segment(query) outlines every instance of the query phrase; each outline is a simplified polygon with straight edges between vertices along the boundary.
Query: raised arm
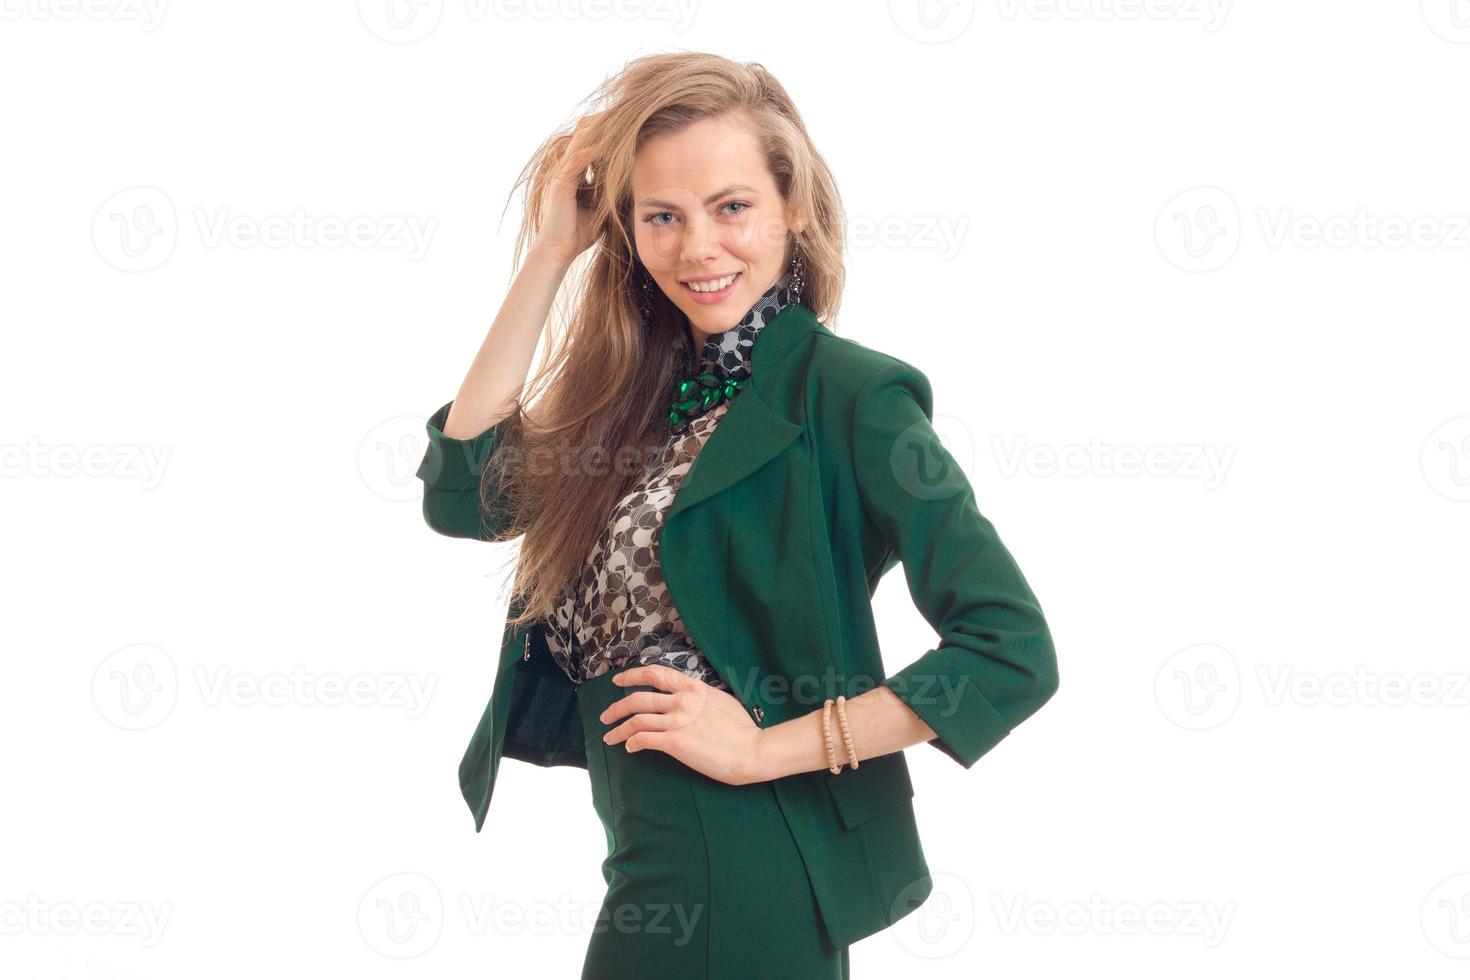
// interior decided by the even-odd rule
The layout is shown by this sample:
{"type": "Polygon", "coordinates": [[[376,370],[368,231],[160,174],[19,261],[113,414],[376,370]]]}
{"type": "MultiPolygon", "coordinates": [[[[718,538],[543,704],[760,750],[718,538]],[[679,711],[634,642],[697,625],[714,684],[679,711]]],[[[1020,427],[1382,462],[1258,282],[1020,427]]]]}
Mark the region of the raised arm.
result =
{"type": "Polygon", "coordinates": [[[561,283],[573,260],[590,245],[592,238],[587,210],[578,206],[575,190],[586,166],[583,136],[585,118],[561,151],[535,239],[455,397],[433,414],[426,425],[430,445],[416,474],[424,483],[423,515],[430,527],[447,536],[477,538],[497,536],[507,516],[492,503],[482,507],[478,490],[482,471],[499,445],[515,407],[514,398],[525,383],[536,346],[561,283]]]}
{"type": "Polygon", "coordinates": [[[545,325],[556,290],[568,266],[559,254],[533,251],[527,257],[454,399],[441,407],[427,420],[428,448],[416,474],[424,483],[423,515],[430,528],[448,536],[473,538],[494,537],[503,525],[504,514],[493,505],[482,507],[478,496],[481,473],[500,443],[514,407],[512,397],[525,382],[536,343],[545,325]]]}

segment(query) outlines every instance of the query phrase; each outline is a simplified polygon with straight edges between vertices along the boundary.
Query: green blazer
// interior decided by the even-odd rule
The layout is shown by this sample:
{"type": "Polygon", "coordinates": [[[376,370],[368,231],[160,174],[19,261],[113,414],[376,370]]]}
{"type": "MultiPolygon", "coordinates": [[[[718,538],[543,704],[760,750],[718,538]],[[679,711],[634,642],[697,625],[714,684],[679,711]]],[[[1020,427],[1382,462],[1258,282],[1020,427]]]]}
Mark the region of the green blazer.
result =
{"type": "MultiPolygon", "coordinates": [[[[752,375],[687,473],[665,518],[660,556],[667,587],[691,638],[762,728],[805,714],[840,693],[851,698],[884,683],[938,734],[930,744],[967,769],[1052,696],[1058,684],[1054,647],[1040,604],[989,521],[979,512],[969,481],[932,429],[932,393],[927,377],[912,365],[832,333],[806,306],[795,302],[766,324],[753,350],[752,375]],[[890,674],[883,665],[870,602],[881,576],[901,561],[911,598],[938,635],[938,643],[890,674]]],[[[832,775],[826,769],[779,778],[773,786],[805,863],[828,932],[840,947],[886,928],[922,903],[933,889],[915,822],[912,784],[904,753],[893,752],[832,775]]],[[[502,632],[494,688],[459,766],[459,785],[481,831],[502,757],[544,766],[587,766],[575,688],[550,655],[540,625],[502,632]]],[[[448,403],[427,422],[429,446],[417,474],[424,482],[423,518],[445,536],[485,539],[504,527],[504,510],[477,502],[479,475],[503,435],[503,421],[470,440],[443,436],[448,403]]]]}

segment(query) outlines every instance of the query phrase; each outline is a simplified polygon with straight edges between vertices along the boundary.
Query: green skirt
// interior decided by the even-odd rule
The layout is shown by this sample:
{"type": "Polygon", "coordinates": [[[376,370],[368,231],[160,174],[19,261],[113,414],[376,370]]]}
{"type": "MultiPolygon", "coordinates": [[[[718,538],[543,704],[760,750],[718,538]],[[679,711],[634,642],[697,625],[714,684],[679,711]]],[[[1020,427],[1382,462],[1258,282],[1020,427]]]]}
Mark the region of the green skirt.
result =
{"type": "Polygon", "coordinates": [[[608,725],[597,719],[605,708],[633,691],[658,689],[647,685],[617,686],[610,671],[582,683],[578,691],[594,807],[605,829],[609,852],[601,866],[608,888],[585,956],[582,980],[751,980],[845,980],[849,975],[848,948],[834,948],[824,930],[811,884],[770,782],[732,786],[707,777],[665,753],[651,749],[628,753],[624,743],[606,745],[601,736],[623,721],[608,725]]]}

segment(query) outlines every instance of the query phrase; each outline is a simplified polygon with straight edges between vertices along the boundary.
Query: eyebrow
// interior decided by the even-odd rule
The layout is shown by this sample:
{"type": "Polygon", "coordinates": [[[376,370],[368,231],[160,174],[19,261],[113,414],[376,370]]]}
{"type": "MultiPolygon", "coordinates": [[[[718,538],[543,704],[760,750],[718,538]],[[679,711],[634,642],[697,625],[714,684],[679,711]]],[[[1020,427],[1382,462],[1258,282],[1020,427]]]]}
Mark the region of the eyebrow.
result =
{"type": "MultiPolygon", "coordinates": [[[[706,205],[712,204],[717,200],[728,195],[739,192],[755,193],[755,189],[744,184],[732,184],[706,197],[703,202],[706,205]]],[[[679,210],[679,205],[656,198],[646,198],[638,203],[638,207],[660,207],[675,210],[679,210]]]]}

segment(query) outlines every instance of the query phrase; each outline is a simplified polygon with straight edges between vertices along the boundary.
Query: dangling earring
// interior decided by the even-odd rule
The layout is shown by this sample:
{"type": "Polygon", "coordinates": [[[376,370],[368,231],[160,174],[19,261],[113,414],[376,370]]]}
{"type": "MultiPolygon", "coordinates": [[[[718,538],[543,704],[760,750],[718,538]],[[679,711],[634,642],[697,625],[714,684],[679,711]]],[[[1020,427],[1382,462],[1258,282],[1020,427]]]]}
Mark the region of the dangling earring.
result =
{"type": "Polygon", "coordinates": [[[653,293],[654,283],[646,267],[639,266],[638,305],[641,322],[645,329],[651,329],[653,321],[653,293]]]}
{"type": "Polygon", "coordinates": [[[793,254],[790,269],[790,286],[793,302],[800,302],[804,283],[804,276],[805,266],[803,253],[797,240],[793,235],[793,254]]]}

